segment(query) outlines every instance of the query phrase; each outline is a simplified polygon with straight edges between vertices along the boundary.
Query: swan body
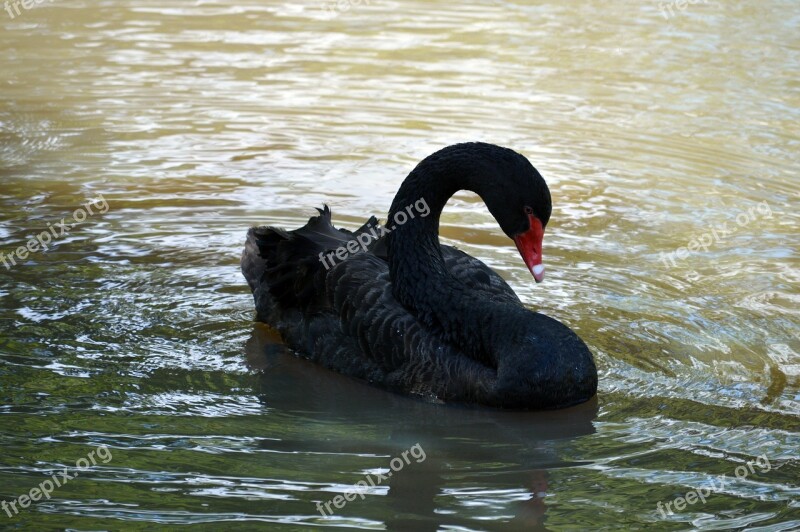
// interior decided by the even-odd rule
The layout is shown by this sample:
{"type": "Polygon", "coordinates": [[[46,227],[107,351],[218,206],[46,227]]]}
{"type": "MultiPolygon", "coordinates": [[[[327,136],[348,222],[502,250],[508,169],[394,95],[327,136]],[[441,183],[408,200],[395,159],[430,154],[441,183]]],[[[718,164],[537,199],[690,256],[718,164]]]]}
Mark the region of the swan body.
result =
{"type": "Polygon", "coordinates": [[[545,182],[525,157],[509,149],[482,143],[465,143],[444,148],[423,160],[407,177],[393,201],[386,226],[380,226],[374,216],[355,232],[334,228],[329,208],[325,207],[301,229],[290,231],[272,227],[253,227],[248,233],[241,265],[254,297],[258,319],[275,327],[291,350],[328,368],[390,390],[445,401],[518,409],[560,408],[584,402],[597,393],[597,372],[591,353],[582,340],[565,325],[542,314],[528,310],[502,278],[477,259],[438,241],[439,216],[447,200],[459,189],[473,190],[481,197],[506,234],[513,239],[537,282],[542,280],[541,239],[551,212],[550,192],[545,182]]]}

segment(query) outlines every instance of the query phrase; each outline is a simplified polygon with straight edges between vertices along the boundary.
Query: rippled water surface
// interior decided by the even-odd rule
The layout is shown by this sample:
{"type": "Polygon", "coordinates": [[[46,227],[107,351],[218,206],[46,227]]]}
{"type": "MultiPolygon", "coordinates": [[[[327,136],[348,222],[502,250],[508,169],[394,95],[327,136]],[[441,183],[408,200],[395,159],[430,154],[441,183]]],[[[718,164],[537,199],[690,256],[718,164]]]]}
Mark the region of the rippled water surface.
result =
{"type": "Polygon", "coordinates": [[[733,529],[792,530],[800,529],[800,265],[797,254],[800,153],[800,7],[791,0],[689,3],[622,1],[513,2],[367,1],[78,1],[56,0],[0,16],[0,250],[10,267],[0,266],[0,499],[18,503],[19,513],[0,511],[0,528],[49,529],[299,529],[334,527],[403,530],[733,529]],[[598,400],[567,412],[517,413],[433,405],[382,392],[292,357],[268,328],[254,323],[253,301],[237,266],[245,232],[254,223],[298,227],[325,201],[343,227],[356,227],[370,214],[384,215],[401,180],[419,159],[444,145],[465,140],[483,140],[512,147],[529,157],[549,182],[555,206],[544,244],[548,278],[538,286],[478,198],[462,192],[451,201],[442,219],[442,239],[480,257],[504,276],[527,304],[572,326],[594,351],[601,374],[598,400]],[[76,477],[25,509],[19,498],[65,467],[76,477]],[[377,484],[325,519],[316,508],[368,477],[377,484]],[[62,220],[73,226],[44,250],[15,251],[62,220]],[[392,461],[417,443],[425,454],[381,482],[392,461]],[[709,487],[711,494],[679,509],[675,498],[709,487]],[[108,458],[80,471],[90,453],[108,458]],[[81,223],[87,200],[102,199],[81,223]]]}

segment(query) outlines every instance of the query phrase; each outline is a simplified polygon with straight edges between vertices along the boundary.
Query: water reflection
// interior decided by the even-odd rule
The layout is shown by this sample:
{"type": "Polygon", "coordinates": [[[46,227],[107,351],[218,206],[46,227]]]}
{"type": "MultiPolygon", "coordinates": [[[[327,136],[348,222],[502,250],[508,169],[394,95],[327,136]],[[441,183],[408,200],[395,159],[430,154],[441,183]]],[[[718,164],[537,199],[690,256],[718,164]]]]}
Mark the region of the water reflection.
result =
{"type": "MultiPolygon", "coordinates": [[[[389,490],[381,493],[391,511],[385,525],[391,530],[436,530],[445,525],[469,527],[469,520],[449,511],[441,512],[437,499],[453,498],[466,505],[503,507],[511,500],[514,513],[508,526],[538,526],[544,522],[549,469],[579,467],[581,463],[561,458],[558,442],[596,433],[592,422],[598,415],[597,399],[567,410],[548,412],[511,412],[480,408],[446,406],[386,392],[327,370],[291,354],[279,340],[276,332],[262,324],[256,324],[244,349],[249,366],[261,372],[259,399],[266,407],[300,416],[309,416],[344,428],[342,437],[323,441],[282,441],[281,448],[330,454],[333,461],[338,454],[380,457],[385,470],[392,458],[419,443],[427,456],[421,464],[412,462],[383,484],[389,490]],[[366,442],[362,437],[346,438],[349,431],[357,432],[359,426],[368,426],[370,431],[366,442]]],[[[338,512],[343,515],[361,516],[357,500],[338,512]]],[[[365,471],[350,471],[351,485],[363,478],[365,471]]],[[[325,493],[346,493],[338,487],[325,488],[325,493]]],[[[266,442],[271,449],[276,442],[266,442]]]]}

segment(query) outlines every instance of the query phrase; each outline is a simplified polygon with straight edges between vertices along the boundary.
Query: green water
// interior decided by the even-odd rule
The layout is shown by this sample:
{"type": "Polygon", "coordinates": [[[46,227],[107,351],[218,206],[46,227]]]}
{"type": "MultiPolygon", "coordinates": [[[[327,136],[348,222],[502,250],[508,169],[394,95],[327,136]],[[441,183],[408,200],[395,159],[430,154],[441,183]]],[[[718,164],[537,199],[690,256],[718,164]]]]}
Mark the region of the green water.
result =
{"type": "Polygon", "coordinates": [[[743,529],[780,531],[800,529],[800,263],[797,252],[800,151],[800,8],[793,1],[664,3],[627,0],[538,3],[485,1],[457,4],[438,1],[300,2],[53,1],[14,15],[0,10],[0,257],[0,349],[0,501],[15,502],[18,512],[0,510],[0,529],[45,530],[261,529],[304,530],[331,527],[403,530],[743,529]],[[253,323],[253,302],[237,265],[247,227],[256,223],[299,227],[326,201],[339,224],[355,228],[371,213],[383,217],[401,180],[418,160],[442,146],[469,139],[510,146],[528,156],[550,184],[555,206],[545,239],[546,282],[535,286],[516,252],[477,197],[461,193],[450,202],[442,220],[442,239],[482,259],[504,276],[527,304],[576,329],[597,356],[601,388],[596,402],[561,413],[513,413],[426,404],[373,389],[293,357],[267,328],[253,323]],[[73,478],[23,509],[19,498],[65,469],[73,478]],[[376,484],[328,516],[317,508],[369,478],[376,484]],[[425,453],[384,479],[393,459],[417,445],[425,453]],[[34,239],[62,221],[75,225],[41,249],[34,239]],[[708,495],[685,506],[675,499],[708,488],[708,495]]]}

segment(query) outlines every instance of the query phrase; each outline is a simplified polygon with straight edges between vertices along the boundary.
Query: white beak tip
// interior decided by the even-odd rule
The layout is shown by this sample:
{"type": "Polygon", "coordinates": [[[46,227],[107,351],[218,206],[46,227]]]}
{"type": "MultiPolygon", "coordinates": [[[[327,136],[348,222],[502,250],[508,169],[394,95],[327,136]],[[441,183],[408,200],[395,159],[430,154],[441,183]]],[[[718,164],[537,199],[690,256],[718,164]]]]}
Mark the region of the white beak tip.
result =
{"type": "Polygon", "coordinates": [[[545,267],[541,264],[536,264],[531,270],[531,271],[536,281],[537,282],[541,282],[543,280],[544,276],[545,267]]]}

